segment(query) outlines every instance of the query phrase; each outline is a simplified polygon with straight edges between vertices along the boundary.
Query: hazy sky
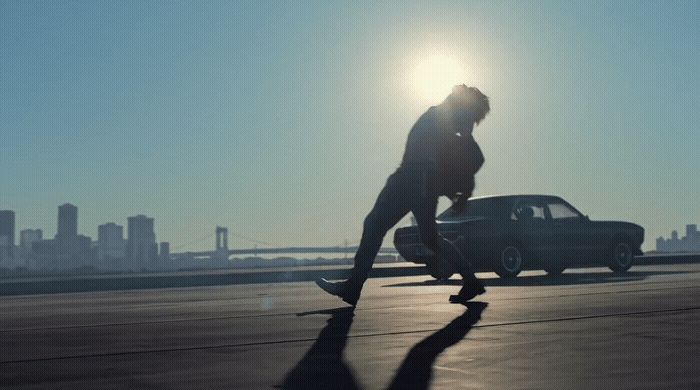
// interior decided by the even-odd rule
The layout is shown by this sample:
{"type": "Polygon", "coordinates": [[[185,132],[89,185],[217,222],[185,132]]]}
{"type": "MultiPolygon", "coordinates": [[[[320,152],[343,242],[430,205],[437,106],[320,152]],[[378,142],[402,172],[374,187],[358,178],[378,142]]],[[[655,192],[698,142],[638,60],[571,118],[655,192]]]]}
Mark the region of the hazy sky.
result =
{"type": "MultiPolygon", "coordinates": [[[[398,166],[409,128],[426,108],[439,102],[428,85],[451,82],[453,73],[442,78],[426,70],[436,57],[464,83],[478,87],[491,98],[491,113],[474,132],[487,160],[477,177],[476,195],[504,193],[548,193],[561,195],[593,219],[627,219],[647,228],[645,249],[654,249],[654,239],[688,223],[700,223],[700,1],[533,2],[515,1],[396,2],[124,1],[0,1],[0,209],[16,210],[18,229],[41,228],[51,237],[55,234],[57,206],[67,201],[79,206],[79,231],[96,237],[97,225],[110,220],[125,225],[127,216],[142,213],[156,218],[157,239],[172,242],[173,248],[213,232],[216,225],[229,226],[230,232],[278,245],[333,245],[359,242],[362,222],[389,174],[398,166]]],[[[213,248],[213,237],[183,249],[213,248]]],[[[251,247],[252,242],[231,238],[231,247],[251,247]]]]}

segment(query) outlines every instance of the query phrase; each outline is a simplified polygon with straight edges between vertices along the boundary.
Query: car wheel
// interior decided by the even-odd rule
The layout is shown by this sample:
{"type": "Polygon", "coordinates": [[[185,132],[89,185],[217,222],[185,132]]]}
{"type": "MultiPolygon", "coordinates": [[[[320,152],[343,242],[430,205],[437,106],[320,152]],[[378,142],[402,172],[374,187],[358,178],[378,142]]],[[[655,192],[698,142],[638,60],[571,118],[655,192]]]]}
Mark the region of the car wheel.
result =
{"type": "Polygon", "coordinates": [[[623,239],[615,241],[611,247],[608,261],[610,269],[615,272],[625,272],[631,267],[634,259],[633,251],[628,241],[623,239]]]}
{"type": "Polygon", "coordinates": [[[559,275],[563,273],[563,272],[566,268],[562,266],[549,266],[544,268],[545,272],[547,272],[548,275],[553,276],[559,275]]]}
{"type": "Polygon", "coordinates": [[[495,272],[502,278],[514,278],[522,271],[524,263],[524,258],[523,253],[519,245],[513,242],[507,242],[506,244],[502,245],[496,254],[495,263],[495,272]]]}

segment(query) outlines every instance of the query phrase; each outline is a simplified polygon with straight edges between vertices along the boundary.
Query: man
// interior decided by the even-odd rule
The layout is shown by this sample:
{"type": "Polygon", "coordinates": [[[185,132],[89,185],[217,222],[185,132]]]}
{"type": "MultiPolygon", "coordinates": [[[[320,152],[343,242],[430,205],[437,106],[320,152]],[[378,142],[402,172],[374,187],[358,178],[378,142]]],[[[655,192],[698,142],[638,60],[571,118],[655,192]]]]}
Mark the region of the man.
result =
{"type": "Polygon", "coordinates": [[[465,260],[453,244],[438,233],[435,217],[439,196],[447,196],[454,201],[453,207],[459,210],[464,207],[474,188],[474,176],[484,162],[483,156],[471,133],[475,124],[479,123],[490,110],[488,98],[476,88],[459,85],[454,87],[451,94],[440,105],[432,107],[420,117],[409,133],[406,149],[400,167],[388,179],[373,208],[364,221],[362,238],[354,260],[354,267],[348,280],[340,282],[330,282],[322,278],[316,282],[324,290],[355,306],[386,233],[409,212],[414,213],[422,243],[434,253],[434,261],[448,261],[463,276],[463,286],[459,293],[450,297],[451,302],[465,302],[486,291],[474,274],[469,263],[465,260]]]}

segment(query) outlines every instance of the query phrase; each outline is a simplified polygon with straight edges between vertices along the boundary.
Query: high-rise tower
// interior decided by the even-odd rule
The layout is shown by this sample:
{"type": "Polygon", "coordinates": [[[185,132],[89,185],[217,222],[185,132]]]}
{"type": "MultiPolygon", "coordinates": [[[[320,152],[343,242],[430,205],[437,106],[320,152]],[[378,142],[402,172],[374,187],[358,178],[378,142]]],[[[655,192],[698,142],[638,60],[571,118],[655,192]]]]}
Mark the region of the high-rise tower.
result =
{"type": "Polygon", "coordinates": [[[7,253],[10,257],[14,257],[15,229],[15,215],[14,211],[8,210],[0,210],[0,242],[4,242],[7,247],[6,249],[7,253]]]}

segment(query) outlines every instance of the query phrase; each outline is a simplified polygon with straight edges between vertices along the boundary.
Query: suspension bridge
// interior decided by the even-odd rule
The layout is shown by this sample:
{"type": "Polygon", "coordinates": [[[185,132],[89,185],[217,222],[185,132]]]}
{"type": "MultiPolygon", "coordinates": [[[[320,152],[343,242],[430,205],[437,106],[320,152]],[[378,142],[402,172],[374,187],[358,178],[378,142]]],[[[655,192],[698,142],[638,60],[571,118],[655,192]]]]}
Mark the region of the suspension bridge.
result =
{"type": "MultiPolygon", "coordinates": [[[[240,239],[257,244],[251,248],[237,249],[230,249],[228,245],[229,232],[228,228],[217,226],[215,232],[198,238],[175,248],[175,251],[169,255],[175,259],[185,257],[205,260],[206,259],[228,260],[233,256],[253,255],[252,256],[266,255],[319,254],[353,254],[358,250],[358,245],[351,245],[347,244],[335,246],[319,246],[307,247],[303,246],[297,247],[288,246],[284,247],[276,247],[267,242],[232,233],[231,235],[240,239]],[[177,251],[192,245],[213,237],[216,236],[215,245],[214,250],[194,251],[177,251]],[[264,247],[259,247],[256,245],[264,245],[264,247]]],[[[380,248],[379,253],[395,255],[399,253],[393,248],[380,248]]]]}

